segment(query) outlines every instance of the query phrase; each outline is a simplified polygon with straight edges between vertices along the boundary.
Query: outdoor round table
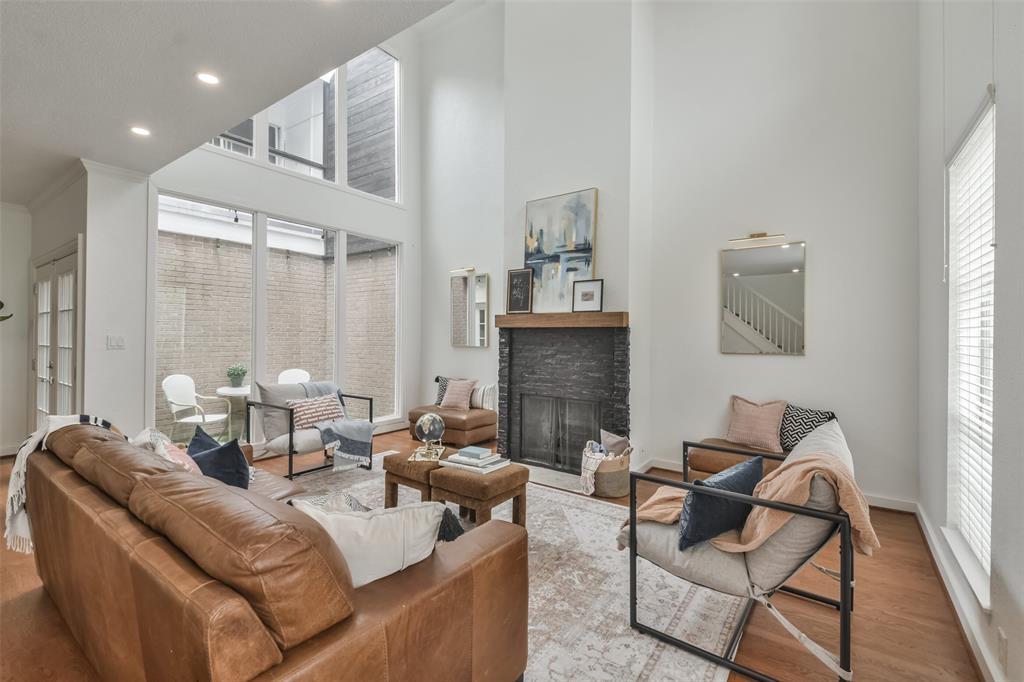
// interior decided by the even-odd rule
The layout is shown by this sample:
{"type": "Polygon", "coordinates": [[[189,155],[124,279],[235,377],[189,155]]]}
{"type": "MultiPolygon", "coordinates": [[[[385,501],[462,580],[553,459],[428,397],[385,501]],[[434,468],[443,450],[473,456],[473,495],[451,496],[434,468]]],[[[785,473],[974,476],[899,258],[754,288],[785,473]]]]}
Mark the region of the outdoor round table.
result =
{"type": "MultiPolygon", "coordinates": [[[[219,396],[225,397],[232,401],[237,398],[247,398],[251,393],[251,384],[239,387],[227,386],[221,386],[216,389],[216,394],[219,396]]],[[[234,435],[229,429],[229,438],[233,437],[234,435]]],[[[232,404],[232,413],[234,409],[232,404]]]]}

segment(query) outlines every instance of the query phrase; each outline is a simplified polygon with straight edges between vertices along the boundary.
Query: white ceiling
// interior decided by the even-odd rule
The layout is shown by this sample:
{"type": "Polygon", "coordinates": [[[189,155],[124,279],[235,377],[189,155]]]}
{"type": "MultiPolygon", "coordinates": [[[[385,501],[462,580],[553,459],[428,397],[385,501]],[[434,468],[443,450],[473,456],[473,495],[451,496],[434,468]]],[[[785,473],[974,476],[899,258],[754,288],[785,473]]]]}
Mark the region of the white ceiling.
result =
{"type": "Polygon", "coordinates": [[[25,205],[81,158],[149,174],[333,68],[398,33],[447,4],[451,0],[305,0],[301,2],[138,0],[88,0],[65,2],[3,0],[0,4],[0,200],[25,205]],[[194,77],[199,70],[212,71],[222,78],[219,87],[202,86],[194,77]],[[151,129],[152,137],[142,139],[130,133],[133,124],[151,129]]]}

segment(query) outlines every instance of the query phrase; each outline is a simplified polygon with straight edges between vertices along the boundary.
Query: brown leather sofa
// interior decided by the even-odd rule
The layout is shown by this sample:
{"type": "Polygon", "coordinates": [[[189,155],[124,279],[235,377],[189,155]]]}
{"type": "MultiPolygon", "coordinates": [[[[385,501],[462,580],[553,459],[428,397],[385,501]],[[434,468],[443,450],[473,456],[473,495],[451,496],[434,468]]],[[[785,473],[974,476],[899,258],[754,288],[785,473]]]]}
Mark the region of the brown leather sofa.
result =
{"type": "Polygon", "coordinates": [[[28,509],[32,524],[36,564],[45,587],[99,676],[106,680],[381,680],[515,680],[525,671],[527,652],[527,538],[523,528],[495,520],[437,547],[432,557],[385,578],[353,590],[345,560],[324,530],[309,517],[262,492],[287,497],[289,490],[259,473],[250,491],[232,488],[207,477],[175,470],[169,463],[99,427],[76,424],[50,436],[47,451],[35,452],[28,460],[28,509]]]}
{"type": "Polygon", "coordinates": [[[442,438],[444,443],[458,447],[462,447],[495,439],[497,435],[497,412],[488,409],[472,408],[464,410],[431,404],[411,409],[408,415],[410,435],[416,439],[415,426],[416,422],[424,413],[433,412],[441,416],[445,424],[445,432],[442,438]]]}
{"type": "MultiPolygon", "coordinates": [[[[712,449],[696,446],[687,448],[686,459],[689,480],[703,479],[749,459],[744,456],[712,449]]],[[[790,452],[774,453],[750,446],[740,444],[721,438],[706,438],[700,443],[712,447],[736,449],[760,455],[767,455],[772,458],[765,457],[762,464],[764,475],[775,469],[782,463],[776,457],[787,456],[790,452]]]]}

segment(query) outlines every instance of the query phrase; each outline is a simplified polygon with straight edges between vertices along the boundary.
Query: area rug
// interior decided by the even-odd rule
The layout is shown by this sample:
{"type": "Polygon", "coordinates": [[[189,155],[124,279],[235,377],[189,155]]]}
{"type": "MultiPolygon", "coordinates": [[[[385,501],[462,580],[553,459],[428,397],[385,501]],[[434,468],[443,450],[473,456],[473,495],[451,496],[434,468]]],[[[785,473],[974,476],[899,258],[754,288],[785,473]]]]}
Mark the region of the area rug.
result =
{"type": "MultiPolygon", "coordinates": [[[[530,575],[528,680],[566,680],[678,682],[725,682],[729,671],[629,628],[628,580],[629,572],[628,551],[617,551],[615,538],[629,511],[624,507],[530,482],[527,489],[530,575]]],[[[638,561],[638,620],[710,650],[722,652],[739,621],[744,600],[692,585],[642,560],[638,561]]],[[[311,493],[348,492],[370,507],[383,507],[383,474],[379,458],[375,458],[373,470],[326,471],[304,476],[299,481],[311,493]]],[[[420,501],[418,492],[399,486],[399,504],[420,501]]],[[[493,518],[510,520],[511,501],[494,509],[493,518]]]]}

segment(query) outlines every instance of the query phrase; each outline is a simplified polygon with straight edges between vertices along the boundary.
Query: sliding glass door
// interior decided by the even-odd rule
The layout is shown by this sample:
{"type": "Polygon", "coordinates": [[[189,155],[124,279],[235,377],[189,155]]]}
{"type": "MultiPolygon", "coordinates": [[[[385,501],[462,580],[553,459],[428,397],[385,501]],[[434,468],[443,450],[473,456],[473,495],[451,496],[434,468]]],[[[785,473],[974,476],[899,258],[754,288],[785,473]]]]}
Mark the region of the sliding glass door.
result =
{"type": "MultiPolygon", "coordinates": [[[[393,243],[170,196],[159,197],[155,318],[155,426],[178,442],[190,439],[197,421],[214,437],[222,439],[243,435],[245,398],[254,395],[249,387],[254,381],[278,382],[283,374],[337,382],[344,392],[374,398],[374,421],[381,421],[397,414],[397,315],[398,247],[393,243]],[[228,369],[241,364],[245,377],[233,380],[228,369]]],[[[351,417],[368,417],[365,400],[349,402],[351,417]]]]}

